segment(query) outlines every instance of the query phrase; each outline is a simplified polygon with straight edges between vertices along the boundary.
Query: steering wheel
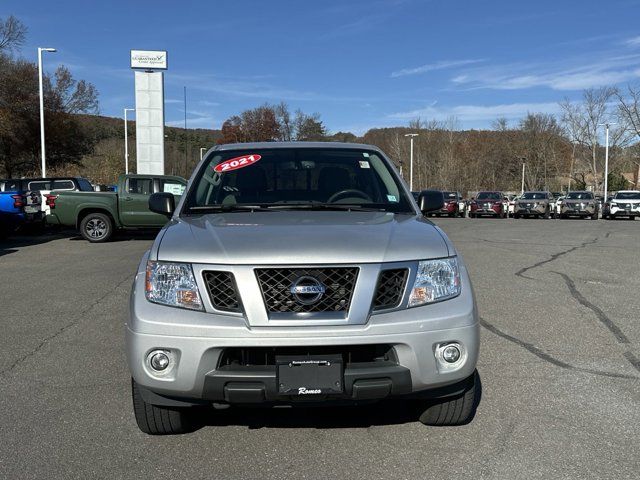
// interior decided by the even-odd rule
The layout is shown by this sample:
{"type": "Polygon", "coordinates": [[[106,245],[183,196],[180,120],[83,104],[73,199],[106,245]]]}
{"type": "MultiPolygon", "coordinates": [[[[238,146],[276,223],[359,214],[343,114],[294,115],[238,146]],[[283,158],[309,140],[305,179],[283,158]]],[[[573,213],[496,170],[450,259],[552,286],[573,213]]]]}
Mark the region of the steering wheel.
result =
{"type": "Polygon", "coordinates": [[[372,199],[366,193],[356,189],[347,189],[337,192],[332,195],[327,199],[327,203],[335,203],[338,198],[351,194],[355,194],[355,196],[362,198],[372,203],[372,199]]]}

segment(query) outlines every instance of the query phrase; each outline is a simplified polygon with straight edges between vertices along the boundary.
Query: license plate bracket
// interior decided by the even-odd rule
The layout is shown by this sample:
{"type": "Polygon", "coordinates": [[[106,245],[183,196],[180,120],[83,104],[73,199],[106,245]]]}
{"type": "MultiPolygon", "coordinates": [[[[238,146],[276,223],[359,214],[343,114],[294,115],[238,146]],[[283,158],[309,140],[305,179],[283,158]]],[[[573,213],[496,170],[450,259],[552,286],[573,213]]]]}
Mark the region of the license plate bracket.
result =
{"type": "Polygon", "coordinates": [[[341,355],[326,354],[328,355],[310,355],[306,356],[288,355],[276,356],[278,391],[280,395],[308,396],[319,395],[334,395],[343,393],[343,364],[341,355]]]}

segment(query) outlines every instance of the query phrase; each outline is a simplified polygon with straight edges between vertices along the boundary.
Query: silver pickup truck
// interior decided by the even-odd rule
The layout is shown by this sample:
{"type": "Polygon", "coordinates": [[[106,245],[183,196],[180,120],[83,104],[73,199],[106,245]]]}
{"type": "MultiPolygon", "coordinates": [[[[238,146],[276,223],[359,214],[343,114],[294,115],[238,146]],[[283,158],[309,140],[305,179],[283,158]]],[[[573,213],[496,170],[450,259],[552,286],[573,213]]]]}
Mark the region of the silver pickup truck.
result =
{"type": "Polygon", "coordinates": [[[177,207],[173,194],[157,193],[149,197],[150,210],[171,217],[139,264],[132,290],[126,336],[135,418],[141,431],[151,434],[183,433],[197,427],[202,406],[363,402],[395,397],[400,408],[417,407],[417,418],[427,425],[457,425],[472,421],[479,398],[480,385],[476,367],[479,350],[479,326],[473,291],[464,262],[444,232],[422,215],[443,208],[442,192],[422,191],[416,202],[384,153],[372,145],[286,142],[223,145],[210,150],[196,169],[177,207]]]}

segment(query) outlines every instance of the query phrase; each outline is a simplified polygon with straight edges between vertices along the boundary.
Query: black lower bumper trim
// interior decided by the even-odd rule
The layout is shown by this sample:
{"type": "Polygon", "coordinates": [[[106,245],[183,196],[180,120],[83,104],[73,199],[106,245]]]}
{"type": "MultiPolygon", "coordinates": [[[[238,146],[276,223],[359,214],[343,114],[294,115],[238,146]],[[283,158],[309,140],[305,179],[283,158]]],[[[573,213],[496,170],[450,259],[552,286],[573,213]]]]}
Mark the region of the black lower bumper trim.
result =
{"type": "Polygon", "coordinates": [[[344,393],[336,395],[282,395],[279,391],[277,381],[277,371],[275,366],[236,367],[232,365],[223,367],[209,373],[205,378],[202,398],[214,402],[241,403],[292,402],[299,399],[310,400],[330,399],[359,400],[381,399],[390,396],[410,394],[412,390],[412,383],[410,371],[406,368],[391,362],[368,362],[346,365],[344,371],[344,393]]]}

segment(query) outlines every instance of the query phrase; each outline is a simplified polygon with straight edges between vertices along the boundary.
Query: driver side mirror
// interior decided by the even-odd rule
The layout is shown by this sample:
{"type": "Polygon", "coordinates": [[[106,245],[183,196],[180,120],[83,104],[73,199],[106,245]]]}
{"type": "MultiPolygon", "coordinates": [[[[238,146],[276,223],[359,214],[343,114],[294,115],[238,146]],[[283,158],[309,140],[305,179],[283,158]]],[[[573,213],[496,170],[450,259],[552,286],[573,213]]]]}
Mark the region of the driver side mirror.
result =
{"type": "Polygon", "coordinates": [[[168,217],[172,216],[175,209],[175,200],[173,194],[164,192],[155,193],[150,196],[148,201],[149,209],[152,212],[167,216],[168,217]]]}
{"type": "Polygon", "coordinates": [[[419,193],[418,199],[418,204],[422,214],[438,210],[444,207],[444,197],[442,192],[437,190],[424,190],[419,193]]]}

